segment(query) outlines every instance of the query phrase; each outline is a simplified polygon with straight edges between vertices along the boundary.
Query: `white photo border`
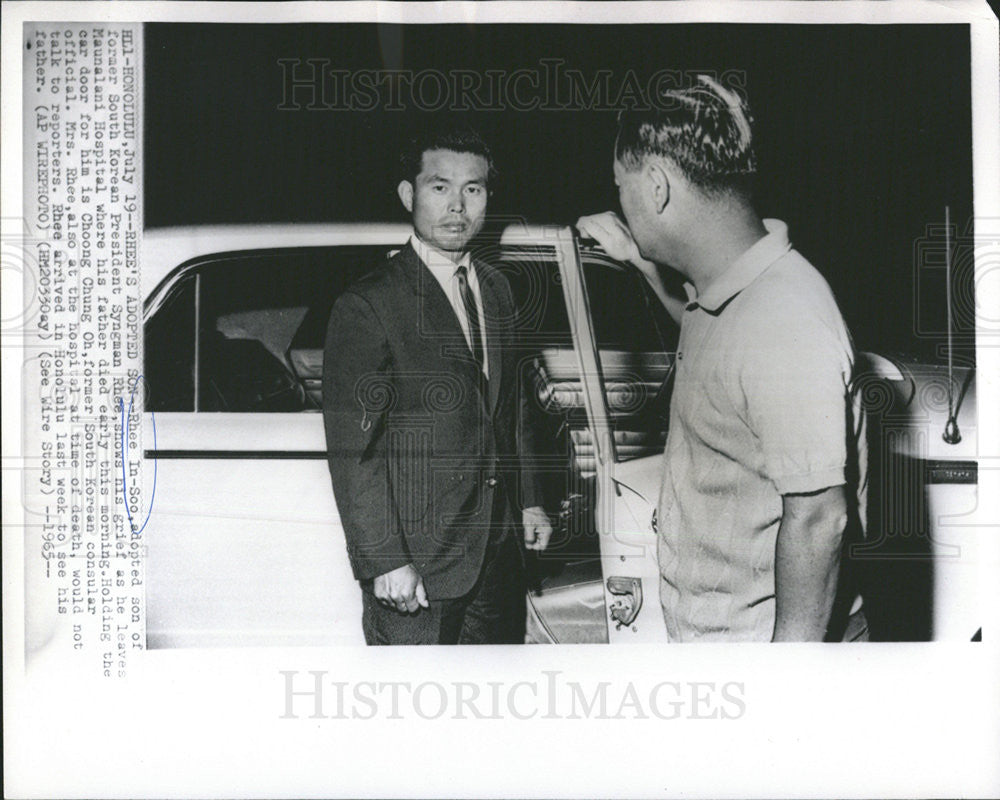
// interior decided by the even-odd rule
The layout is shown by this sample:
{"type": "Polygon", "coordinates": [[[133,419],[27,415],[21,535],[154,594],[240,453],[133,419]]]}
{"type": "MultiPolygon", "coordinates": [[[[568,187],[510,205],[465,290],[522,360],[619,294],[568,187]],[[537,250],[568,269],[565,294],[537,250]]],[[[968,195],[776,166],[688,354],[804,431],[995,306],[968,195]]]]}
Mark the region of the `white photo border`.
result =
{"type": "MultiPolygon", "coordinates": [[[[5,789],[8,796],[304,797],[473,796],[559,797],[994,796],[1000,787],[1000,641],[996,575],[1000,574],[1000,534],[981,564],[983,585],[992,588],[981,644],[807,645],[602,648],[598,647],[427,649],[271,649],[147,651],[127,681],[101,682],[23,670],[23,555],[19,531],[21,356],[17,348],[4,346],[3,357],[3,526],[5,789]],[[285,719],[286,673],[322,672],[328,684],[399,683],[501,683],[506,711],[501,719],[430,718],[432,713],[389,716],[285,719]],[[737,684],[745,709],[733,719],[546,716],[545,704],[531,704],[554,674],[589,690],[609,681],[616,709],[631,683],[641,694],[659,682],[737,684]],[[506,703],[515,690],[514,714],[506,703]]],[[[2,190],[4,233],[21,218],[21,23],[29,21],[347,22],[450,23],[521,22],[722,22],[970,24],[972,62],[974,207],[978,232],[1000,237],[1000,129],[997,22],[983,2],[764,2],[756,3],[348,3],[5,3],[3,7],[2,190]]],[[[980,449],[978,522],[1000,532],[1000,415],[988,411],[1000,407],[1000,337],[981,323],[977,349],[980,449]]],[[[976,294],[980,308],[1000,309],[1000,282],[996,265],[981,265],[976,294]]],[[[22,297],[17,276],[4,272],[4,308],[22,297]]]]}

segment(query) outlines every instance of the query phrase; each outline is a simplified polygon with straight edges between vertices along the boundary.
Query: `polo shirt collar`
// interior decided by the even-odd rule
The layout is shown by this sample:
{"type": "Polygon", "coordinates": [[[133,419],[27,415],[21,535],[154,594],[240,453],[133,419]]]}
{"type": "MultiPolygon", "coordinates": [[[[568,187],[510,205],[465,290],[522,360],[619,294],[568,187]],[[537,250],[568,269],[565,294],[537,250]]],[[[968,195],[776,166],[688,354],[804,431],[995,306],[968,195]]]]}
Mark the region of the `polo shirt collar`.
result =
{"type": "Polygon", "coordinates": [[[710,313],[717,313],[734,297],[746,288],[771,265],[791,249],[786,223],[775,219],[764,219],[763,223],[768,233],[734,261],[727,270],[717,277],[699,297],[692,284],[686,282],[685,287],[689,301],[688,308],[700,307],[710,313]]]}

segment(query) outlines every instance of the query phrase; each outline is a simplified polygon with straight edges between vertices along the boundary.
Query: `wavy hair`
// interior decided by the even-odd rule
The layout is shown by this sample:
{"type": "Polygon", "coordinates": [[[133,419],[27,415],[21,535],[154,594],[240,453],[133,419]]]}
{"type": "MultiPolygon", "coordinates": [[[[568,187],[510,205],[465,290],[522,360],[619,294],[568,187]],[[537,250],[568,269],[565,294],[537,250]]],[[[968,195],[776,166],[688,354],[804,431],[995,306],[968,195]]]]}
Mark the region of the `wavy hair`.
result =
{"type": "Polygon", "coordinates": [[[752,118],[749,109],[736,93],[723,87],[708,75],[699,75],[694,85],[689,88],[665,92],[660,99],[659,107],[652,110],[623,110],[619,115],[615,154],[619,163],[630,172],[638,169],[649,155],[668,159],[692,185],[709,195],[736,191],[749,196],[753,177],[756,173],[756,158],[753,147],[752,118]]]}

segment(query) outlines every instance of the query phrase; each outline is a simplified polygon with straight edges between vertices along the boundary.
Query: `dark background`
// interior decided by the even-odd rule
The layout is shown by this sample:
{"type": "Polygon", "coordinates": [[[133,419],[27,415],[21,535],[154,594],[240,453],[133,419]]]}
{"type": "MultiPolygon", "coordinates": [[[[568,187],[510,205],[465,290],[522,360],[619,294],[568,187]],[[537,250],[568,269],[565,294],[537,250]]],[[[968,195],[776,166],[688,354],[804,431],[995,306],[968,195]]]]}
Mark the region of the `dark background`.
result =
{"type": "MultiPolygon", "coordinates": [[[[407,219],[396,197],[398,146],[416,116],[412,111],[281,111],[284,74],[278,59],[327,58],[339,69],[541,69],[540,59],[560,58],[589,77],[600,69],[612,69],[616,87],[629,68],[644,82],[656,70],[743,70],[754,117],[760,172],[757,196],[760,213],[787,220],[793,242],[824,274],[833,288],[859,348],[941,358],[945,327],[943,207],[949,203],[957,234],[954,312],[962,344],[959,361],[973,359],[971,240],[972,190],[969,34],[965,25],[620,25],[235,25],[147,24],[145,32],[145,226],[276,221],[401,221],[407,219]]],[[[616,114],[608,110],[504,110],[471,114],[492,145],[501,172],[490,214],[525,216],[531,222],[573,223],[579,215],[619,207],[610,167],[616,114]]]]}

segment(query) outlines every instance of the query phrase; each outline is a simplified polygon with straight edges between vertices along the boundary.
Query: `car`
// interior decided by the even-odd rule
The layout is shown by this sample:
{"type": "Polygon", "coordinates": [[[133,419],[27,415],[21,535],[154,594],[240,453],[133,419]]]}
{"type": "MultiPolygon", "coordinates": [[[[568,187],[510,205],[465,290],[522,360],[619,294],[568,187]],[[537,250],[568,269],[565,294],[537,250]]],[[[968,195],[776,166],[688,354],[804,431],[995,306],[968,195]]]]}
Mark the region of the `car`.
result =
{"type": "MultiPolygon", "coordinates": [[[[332,303],[349,284],[406,243],[410,226],[387,224],[283,224],[146,230],[143,240],[145,457],[146,482],[155,477],[155,497],[143,535],[146,545],[147,647],[362,644],[361,597],[350,567],[327,468],[321,394],[323,342],[332,303]]],[[[506,274],[517,301],[521,375],[546,446],[536,456],[558,524],[547,552],[529,554],[528,641],[539,643],[666,642],[659,602],[653,510],[662,469],[670,380],[677,330],[636,269],[615,261],[569,228],[512,223],[485,239],[478,253],[506,274]]],[[[863,353],[855,389],[870,408],[869,436],[877,472],[868,539],[852,554],[863,564],[873,633],[888,639],[972,638],[978,627],[973,541],[959,521],[975,507],[975,370],[863,353]],[[945,442],[941,434],[955,424],[962,441],[945,442]]]]}

